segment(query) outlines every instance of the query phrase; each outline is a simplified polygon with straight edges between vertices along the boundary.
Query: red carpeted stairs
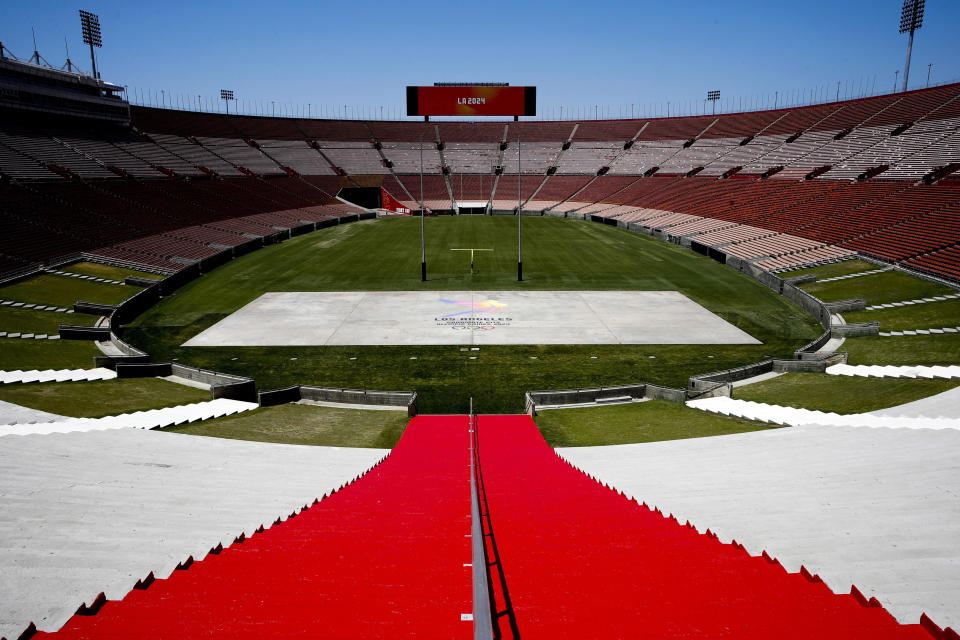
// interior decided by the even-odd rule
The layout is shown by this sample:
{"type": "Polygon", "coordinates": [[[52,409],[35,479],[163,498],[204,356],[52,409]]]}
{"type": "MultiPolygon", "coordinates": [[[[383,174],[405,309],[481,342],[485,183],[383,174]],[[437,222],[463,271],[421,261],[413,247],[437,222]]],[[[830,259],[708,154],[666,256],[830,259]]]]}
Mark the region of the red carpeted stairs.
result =
{"type": "Polygon", "coordinates": [[[294,517],[172,574],[169,579],[154,581],[146,590],[134,590],[120,602],[106,602],[95,615],[73,617],[56,638],[184,638],[197,637],[244,638],[472,638],[473,626],[460,615],[472,612],[471,584],[469,441],[467,417],[418,417],[411,422],[397,447],[386,460],[361,478],[294,517]]]}
{"type": "Polygon", "coordinates": [[[824,639],[933,638],[921,625],[900,625],[881,607],[864,606],[852,595],[835,595],[821,582],[786,572],[777,562],[753,556],[646,508],[601,485],[560,459],[544,440],[528,416],[482,416],[478,418],[479,484],[495,612],[494,626],[506,638],[719,638],[783,638],[824,639]]]}

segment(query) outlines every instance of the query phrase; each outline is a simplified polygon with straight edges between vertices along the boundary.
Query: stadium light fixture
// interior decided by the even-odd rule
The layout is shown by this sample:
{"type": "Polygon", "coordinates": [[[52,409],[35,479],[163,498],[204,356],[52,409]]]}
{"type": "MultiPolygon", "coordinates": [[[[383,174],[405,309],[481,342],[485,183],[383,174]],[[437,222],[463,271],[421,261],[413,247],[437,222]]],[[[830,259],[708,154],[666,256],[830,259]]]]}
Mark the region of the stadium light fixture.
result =
{"type": "Polygon", "coordinates": [[[907,90],[914,32],[922,26],[925,0],[904,0],[902,8],[899,33],[909,32],[909,36],[907,50],[902,91],[907,90]]]}
{"type": "Polygon", "coordinates": [[[99,74],[96,69],[96,64],[94,51],[94,47],[102,47],[102,35],[98,15],[92,13],[84,10],[79,10],[83,42],[89,45],[92,65],[92,74],[95,79],[99,79],[99,74]]]}
{"type": "Polygon", "coordinates": [[[234,91],[226,89],[220,89],[220,95],[221,99],[225,101],[227,115],[229,115],[229,101],[235,100],[234,91]]]}
{"type": "Polygon", "coordinates": [[[713,114],[715,114],[716,103],[720,98],[720,90],[714,90],[709,92],[708,90],[706,100],[712,102],[713,108],[713,114]]]}

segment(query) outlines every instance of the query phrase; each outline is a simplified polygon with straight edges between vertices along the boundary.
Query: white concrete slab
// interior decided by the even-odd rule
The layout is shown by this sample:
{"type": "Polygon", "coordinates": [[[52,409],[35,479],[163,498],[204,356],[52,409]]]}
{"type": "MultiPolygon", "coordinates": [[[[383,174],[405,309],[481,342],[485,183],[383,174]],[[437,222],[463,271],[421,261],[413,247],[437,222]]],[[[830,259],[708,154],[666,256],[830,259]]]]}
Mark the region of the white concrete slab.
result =
{"type": "Polygon", "coordinates": [[[216,415],[224,415],[256,409],[258,404],[225,398],[219,398],[213,400],[125,414],[95,418],[74,419],[55,416],[51,421],[4,425],[0,423],[0,438],[7,436],[21,436],[39,434],[64,433],[75,431],[136,428],[143,429],[151,429],[207,419],[216,415]]]}
{"type": "Polygon", "coordinates": [[[481,292],[459,291],[424,292],[269,292],[187,341],[183,346],[293,346],[324,345],[550,344],[761,344],[756,339],[676,291],[503,291],[481,292]]]}
{"type": "Polygon", "coordinates": [[[960,386],[932,396],[886,409],[870,412],[875,415],[882,416],[894,416],[917,417],[921,416],[934,417],[960,418],[960,386]]]}
{"type": "Polygon", "coordinates": [[[42,411],[3,401],[0,401],[0,425],[7,424],[33,422],[49,422],[64,418],[63,416],[42,411]]]}

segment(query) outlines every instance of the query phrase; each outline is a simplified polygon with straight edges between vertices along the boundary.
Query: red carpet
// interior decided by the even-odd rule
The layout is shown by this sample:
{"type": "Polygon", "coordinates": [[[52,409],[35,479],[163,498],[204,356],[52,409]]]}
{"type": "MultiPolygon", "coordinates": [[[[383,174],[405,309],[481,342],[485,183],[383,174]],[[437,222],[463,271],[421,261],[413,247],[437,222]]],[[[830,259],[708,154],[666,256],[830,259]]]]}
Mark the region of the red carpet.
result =
{"type": "Polygon", "coordinates": [[[418,417],[411,422],[397,447],[383,463],[355,482],[292,519],[282,523],[153,584],[145,590],[134,590],[120,602],[107,602],[95,616],[74,616],[56,638],[174,638],[209,637],[232,638],[473,638],[472,622],[461,620],[461,614],[472,612],[471,571],[470,529],[469,444],[467,417],[418,417]]]}
{"type": "Polygon", "coordinates": [[[852,595],[835,595],[823,583],[810,581],[798,574],[787,574],[780,566],[720,542],[639,505],[606,488],[565,463],[546,445],[531,419],[525,416],[481,416],[478,421],[478,447],[482,484],[481,509],[489,514],[485,524],[492,588],[496,598],[495,628],[499,628],[503,638],[737,638],[844,638],[913,638],[928,640],[932,637],[919,625],[899,625],[883,608],[861,606],[852,595]]]}

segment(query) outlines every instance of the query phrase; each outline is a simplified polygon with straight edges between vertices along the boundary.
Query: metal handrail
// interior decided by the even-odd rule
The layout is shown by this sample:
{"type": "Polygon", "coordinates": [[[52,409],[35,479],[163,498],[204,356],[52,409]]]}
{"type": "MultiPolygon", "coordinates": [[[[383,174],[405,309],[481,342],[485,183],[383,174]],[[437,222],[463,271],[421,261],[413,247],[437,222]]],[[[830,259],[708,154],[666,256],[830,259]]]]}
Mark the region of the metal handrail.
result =
{"type": "Polygon", "coordinates": [[[475,444],[477,421],[473,411],[473,403],[471,397],[469,419],[470,454],[471,518],[473,621],[475,640],[493,640],[493,631],[489,589],[487,579],[487,568],[488,564],[485,539],[480,515],[477,482],[477,453],[475,444]]]}

